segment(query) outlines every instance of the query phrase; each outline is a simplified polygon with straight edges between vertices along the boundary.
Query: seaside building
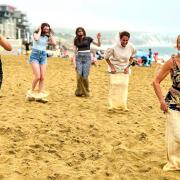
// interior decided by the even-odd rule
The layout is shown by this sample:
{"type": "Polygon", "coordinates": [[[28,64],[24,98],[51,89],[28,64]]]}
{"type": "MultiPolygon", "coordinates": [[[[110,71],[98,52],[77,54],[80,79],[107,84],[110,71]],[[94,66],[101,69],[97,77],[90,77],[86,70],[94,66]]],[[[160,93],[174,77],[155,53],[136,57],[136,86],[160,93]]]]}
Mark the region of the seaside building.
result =
{"type": "Polygon", "coordinates": [[[0,34],[1,34],[7,38],[11,39],[15,39],[28,40],[29,42],[30,34],[30,30],[29,25],[26,14],[21,12],[21,11],[16,10],[16,8],[12,6],[8,5],[0,5],[0,34]]]}

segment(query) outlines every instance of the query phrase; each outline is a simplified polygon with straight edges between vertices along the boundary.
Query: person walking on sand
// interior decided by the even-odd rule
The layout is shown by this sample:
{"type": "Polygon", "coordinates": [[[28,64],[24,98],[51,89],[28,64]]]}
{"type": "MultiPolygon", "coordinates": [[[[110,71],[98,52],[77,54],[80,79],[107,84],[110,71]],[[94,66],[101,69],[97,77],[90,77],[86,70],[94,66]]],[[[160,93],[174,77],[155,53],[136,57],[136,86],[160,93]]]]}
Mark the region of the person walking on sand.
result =
{"type": "Polygon", "coordinates": [[[172,56],[162,67],[158,73],[153,83],[154,90],[159,100],[161,110],[167,115],[166,131],[167,145],[167,153],[168,161],[166,165],[163,168],[164,171],[176,170],[180,170],[180,34],[177,38],[177,44],[176,46],[178,51],[176,55],[172,56]],[[164,98],[160,87],[160,83],[165,79],[165,77],[170,74],[172,82],[172,85],[169,90],[165,98],[164,100],[164,98]]]}
{"type": "MultiPolygon", "coordinates": [[[[12,50],[12,47],[11,44],[7,41],[8,40],[1,35],[0,36],[0,46],[4,48],[5,50],[10,51],[12,50]]],[[[0,89],[1,89],[3,77],[3,71],[2,66],[1,55],[0,58],[0,89]]]]}
{"type": "Polygon", "coordinates": [[[148,65],[150,65],[151,67],[152,63],[152,50],[153,49],[149,48],[148,57],[148,65]]]}
{"type": "Polygon", "coordinates": [[[47,94],[44,90],[44,82],[46,70],[47,62],[47,54],[46,49],[48,44],[55,45],[56,45],[56,42],[54,37],[53,36],[53,32],[49,24],[47,23],[42,23],[39,29],[34,32],[33,37],[33,42],[32,51],[30,55],[29,62],[31,65],[34,76],[34,78],[32,84],[32,89],[27,92],[27,99],[30,100],[36,100],[44,102],[45,102],[49,101],[46,99],[47,95],[47,94]],[[38,86],[37,92],[36,90],[37,84],[38,86]]]}
{"type": "Polygon", "coordinates": [[[99,32],[97,35],[97,42],[93,40],[93,38],[86,36],[86,33],[83,27],[78,27],[76,30],[76,36],[74,40],[74,48],[76,56],[75,58],[77,77],[77,87],[75,93],[75,95],[79,97],[83,96],[87,97],[90,96],[89,83],[88,77],[89,75],[91,64],[91,60],[90,47],[91,43],[92,43],[97,46],[100,46],[101,44],[100,40],[101,36],[101,35],[99,32]]]}
{"type": "Polygon", "coordinates": [[[124,31],[119,33],[119,36],[117,44],[112,48],[109,48],[105,53],[105,59],[108,65],[108,70],[110,73],[109,94],[108,98],[109,104],[109,110],[117,109],[128,110],[127,105],[128,90],[128,86],[130,70],[131,63],[133,62],[133,56],[135,55],[136,51],[132,44],[129,43],[130,36],[130,32],[124,31]]]}

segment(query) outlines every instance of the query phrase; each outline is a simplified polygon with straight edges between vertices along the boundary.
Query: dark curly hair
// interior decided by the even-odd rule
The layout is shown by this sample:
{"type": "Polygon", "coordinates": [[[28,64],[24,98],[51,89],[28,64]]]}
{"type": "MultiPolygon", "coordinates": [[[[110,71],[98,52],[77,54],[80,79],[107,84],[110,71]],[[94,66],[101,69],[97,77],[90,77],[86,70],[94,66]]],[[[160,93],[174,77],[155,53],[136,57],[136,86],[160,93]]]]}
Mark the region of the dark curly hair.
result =
{"type": "Polygon", "coordinates": [[[130,33],[126,31],[121,31],[123,32],[119,32],[119,36],[121,40],[123,36],[128,36],[126,37],[130,38],[130,33]]]}

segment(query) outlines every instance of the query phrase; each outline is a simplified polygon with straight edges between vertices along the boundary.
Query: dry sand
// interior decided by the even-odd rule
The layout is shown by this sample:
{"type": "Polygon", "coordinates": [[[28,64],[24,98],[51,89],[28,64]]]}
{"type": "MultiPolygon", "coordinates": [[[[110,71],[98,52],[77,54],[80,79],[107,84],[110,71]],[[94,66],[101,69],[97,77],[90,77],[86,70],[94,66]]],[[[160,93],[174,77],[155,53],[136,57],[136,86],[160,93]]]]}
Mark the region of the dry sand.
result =
{"type": "MultiPolygon", "coordinates": [[[[76,84],[75,73],[72,66],[69,61],[56,58],[50,58],[47,72],[46,89],[50,92],[49,103],[45,104],[25,101],[25,94],[27,90],[31,86],[32,74],[31,69],[27,61],[27,57],[3,56],[4,80],[1,92],[0,105],[0,180],[71,180],[75,179],[84,180],[102,180],[106,179],[119,180],[171,180],[180,179],[180,172],[163,172],[162,168],[166,161],[166,153],[164,132],[165,130],[165,116],[159,109],[159,105],[151,86],[151,82],[154,76],[156,69],[155,65],[151,68],[133,67],[129,87],[129,99],[128,104],[130,112],[108,112],[107,107],[108,81],[108,75],[106,72],[106,64],[102,61],[100,67],[92,67],[90,79],[92,92],[93,96],[89,98],[79,98],[74,96],[74,92],[76,84]]],[[[169,77],[163,84],[163,92],[167,91],[169,82],[169,77]]]]}

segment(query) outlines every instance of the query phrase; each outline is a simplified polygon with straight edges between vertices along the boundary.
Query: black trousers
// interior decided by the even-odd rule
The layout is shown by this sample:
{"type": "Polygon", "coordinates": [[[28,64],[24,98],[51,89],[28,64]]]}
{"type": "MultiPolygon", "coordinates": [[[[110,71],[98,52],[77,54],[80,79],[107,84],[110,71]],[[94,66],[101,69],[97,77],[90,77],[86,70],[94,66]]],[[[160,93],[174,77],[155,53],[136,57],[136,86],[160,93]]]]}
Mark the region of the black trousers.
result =
{"type": "Polygon", "coordinates": [[[3,77],[3,72],[1,59],[0,57],[0,90],[1,88],[3,77]]]}

